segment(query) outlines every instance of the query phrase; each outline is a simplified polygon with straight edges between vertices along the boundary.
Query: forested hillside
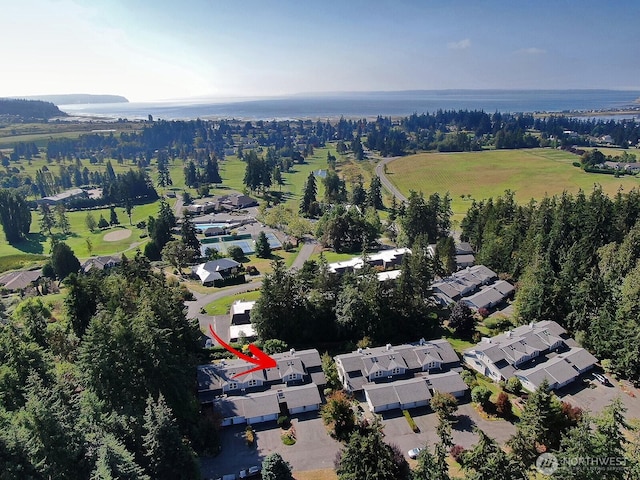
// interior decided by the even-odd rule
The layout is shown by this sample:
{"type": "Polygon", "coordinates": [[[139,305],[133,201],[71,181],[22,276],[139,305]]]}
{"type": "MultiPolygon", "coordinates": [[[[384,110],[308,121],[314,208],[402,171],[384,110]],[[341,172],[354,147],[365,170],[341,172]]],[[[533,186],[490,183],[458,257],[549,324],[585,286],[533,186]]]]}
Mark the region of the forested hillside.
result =
{"type": "Polygon", "coordinates": [[[51,118],[67,116],[67,114],[61,111],[53,103],[36,100],[10,99],[6,99],[0,98],[0,120],[4,119],[11,121],[45,121],[51,118]]]}
{"type": "Polygon", "coordinates": [[[144,257],[138,255],[107,275],[101,272],[85,276],[71,275],[66,281],[68,292],[63,313],[55,316],[37,296],[24,300],[0,327],[0,463],[3,479],[48,479],[69,480],[121,478],[152,479],[199,479],[194,450],[204,451],[215,446],[215,434],[206,418],[199,416],[199,407],[194,394],[198,331],[184,316],[185,291],[176,286],[168,285],[163,276],[153,273],[144,257]]]}

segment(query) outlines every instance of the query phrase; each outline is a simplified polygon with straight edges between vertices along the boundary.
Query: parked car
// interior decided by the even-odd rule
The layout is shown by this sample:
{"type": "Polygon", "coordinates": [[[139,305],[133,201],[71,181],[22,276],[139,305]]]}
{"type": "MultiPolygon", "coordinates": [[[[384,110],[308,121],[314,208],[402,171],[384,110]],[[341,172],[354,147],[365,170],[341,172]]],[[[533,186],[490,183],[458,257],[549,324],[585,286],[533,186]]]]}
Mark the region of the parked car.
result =
{"type": "Polygon", "coordinates": [[[420,452],[424,449],[420,447],[416,447],[408,451],[408,454],[409,458],[414,459],[416,459],[420,453],[420,452]]]}
{"type": "Polygon", "coordinates": [[[601,383],[602,384],[607,386],[611,385],[611,384],[608,379],[608,378],[603,375],[598,373],[594,373],[593,375],[595,379],[601,383]]]}
{"type": "Polygon", "coordinates": [[[241,470],[239,474],[239,478],[249,478],[253,477],[258,476],[261,470],[261,466],[252,466],[247,469],[241,470]]]}

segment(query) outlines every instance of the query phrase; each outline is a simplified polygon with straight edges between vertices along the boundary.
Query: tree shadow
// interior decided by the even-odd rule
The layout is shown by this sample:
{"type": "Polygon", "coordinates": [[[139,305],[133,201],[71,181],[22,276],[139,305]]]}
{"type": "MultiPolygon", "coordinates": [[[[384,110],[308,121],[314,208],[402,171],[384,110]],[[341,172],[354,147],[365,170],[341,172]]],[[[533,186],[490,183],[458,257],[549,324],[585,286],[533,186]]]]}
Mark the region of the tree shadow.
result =
{"type": "Polygon", "coordinates": [[[29,233],[26,239],[19,243],[12,245],[17,249],[25,253],[36,254],[44,254],[44,244],[46,241],[46,237],[41,233],[29,233]]]}
{"type": "Polygon", "coordinates": [[[474,427],[476,424],[474,420],[468,415],[463,414],[461,415],[457,415],[457,421],[453,424],[452,428],[455,430],[460,431],[472,432],[474,427]]]}

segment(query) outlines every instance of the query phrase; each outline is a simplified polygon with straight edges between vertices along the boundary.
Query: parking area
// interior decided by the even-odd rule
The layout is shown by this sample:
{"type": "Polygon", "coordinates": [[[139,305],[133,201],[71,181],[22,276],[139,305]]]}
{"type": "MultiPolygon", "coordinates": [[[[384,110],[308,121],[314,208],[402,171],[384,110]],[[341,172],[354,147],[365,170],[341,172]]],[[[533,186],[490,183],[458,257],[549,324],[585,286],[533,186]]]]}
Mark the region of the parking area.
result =
{"type": "Polygon", "coordinates": [[[243,436],[245,429],[244,424],[226,428],[221,432],[222,442],[222,453],[217,457],[201,459],[202,474],[204,478],[217,478],[223,475],[233,473],[237,475],[240,470],[260,463],[268,454],[276,452],[292,465],[293,471],[302,471],[329,468],[333,468],[334,459],[340,447],[339,443],[330,437],[321,419],[317,413],[308,413],[292,419],[292,424],[296,431],[297,443],[289,447],[283,444],[281,438],[282,430],[273,422],[258,424],[253,426],[256,436],[256,447],[249,447],[245,444],[243,436]]]}
{"type": "Polygon", "coordinates": [[[640,390],[626,384],[617,381],[608,376],[607,377],[611,384],[609,385],[604,385],[594,379],[593,374],[589,373],[580,381],[576,382],[557,392],[558,396],[565,401],[584,410],[587,410],[595,414],[599,413],[616,398],[620,398],[627,411],[625,415],[627,419],[636,418],[640,418],[640,390]]]}
{"type": "MultiPolygon", "coordinates": [[[[267,454],[277,452],[292,465],[294,471],[303,471],[333,468],[335,457],[341,446],[329,436],[321,419],[317,413],[309,413],[291,420],[296,431],[297,441],[294,446],[285,446],[280,437],[283,431],[273,423],[254,425],[257,440],[255,448],[245,446],[243,435],[245,426],[240,425],[224,429],[222,435],[223,452],[219,457],[202,459],[203,478],[217,478],[225,474],[233,473],[237,475],[240,470],[260,463],[267,454]]],[[[640,390],[619,383],[611,378],[611,386],[603,385],[594,380],[592,374],[587,374],[584,379],[556,392],[561,399],[592,413],[599,413],[618,396],[627,409],[626,418],[640,418],[640,390]]],[[[411,410],[411,414],[420,431],[414,433],[399,409],[382,415],[385,441],[398,446],[405,456],[410,449],[426,445],[433,446],[438,440],[436,432],[438,417],[427,408],[411,410]]],[[[488,420],[481,417],[470,402],[459,405],[452,433],[454,443],[470,449],[478,440],[473,430],[476,426],[502,445],[517,431],[515,425],[502,419],[488,420]]],[[[372,416],[365,407],[365,417],[372,416]]]]}

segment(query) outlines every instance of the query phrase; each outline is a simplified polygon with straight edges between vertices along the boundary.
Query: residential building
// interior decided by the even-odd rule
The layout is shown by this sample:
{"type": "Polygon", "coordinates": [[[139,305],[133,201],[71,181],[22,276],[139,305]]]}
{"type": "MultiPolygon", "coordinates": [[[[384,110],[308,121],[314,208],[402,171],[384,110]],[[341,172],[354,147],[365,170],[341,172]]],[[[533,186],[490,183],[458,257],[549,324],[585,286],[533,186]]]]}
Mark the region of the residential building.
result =
{"type": "Polygon", "coordinates": [[[592,368],[597,362],[596,358],[577,344],[560,325],[552,321],[542,321],[522,326],[490,338],[485,338],[478,344],[466,350],[463,355],[464,362],[470,367],[495,381],[506,380],[514,376],[519,378],[525,388],[532,391],[540,385],[543,379],[547,379],[551,389],[558,389],[574,381],[583,373],[592,368]]]}
{"type": "Polygon", "coordinates": [[[81,268],[81,272],[87,273],[92,270],[100,270],[100,271],[111,268],[120,264],[122,260],[120,255],[115,255],[111,256],[102,256],[92,257],[82,263],[81,268]]]}
{"type": "Polygon", "coordinates": [[[288,352],[272,355],[277,364],[274,368],[255,371],[247,374],[241,373],[250,369],[252,365],[240,359],[236,359],[198,367],[198,392],[201,403],[213,403],[223,415],[223,426],[239,423],[257,423],[276,419],[280,412],[295,414],[319,409],[321,403],[320,390],[326,383],[319,353],[314,349],[299,351],[292,349],[288,352]]]}
{"type": "Polygon", "coordinates": [[[461,396],[465,394],[467,388],[458,373],[460,366],[459,357],[448,342],[443,339],[428,341],[422,339],[416,345],[407,344],[395,346],[389,344],[383,347],[360,349],[352,353],[335,356],[338,374],[345,390],[356,394],[363,393],[371,411],[376,413],[397,408],[402,409],[427,406],[435,390],[461,396]],[[435,383],[430,383],[433,378],[435,383]]]}
{"type": "Polygon", "coordinates": [[[406,248],[391,249],[383,250],[367,255],[365,260],[361,257],[354,257],[346,261],[336,262],[328,264],[328,268],[332,273],[341,274],[349,272],[354,272],[362,268],[365,262],[370,265],[385,270],[392,269],[401,265],[403,259],[406,254],[410,254],[411,250],[406,248]]]}
{"type": "Polygon", "coordinates": [[[193,275],[199,278],[203,286],[221,286],[228,280],[237,278],[238,276],[242,275],[240,268],[241,264],[229,258],[220,259],[210,261],[198,265],[192,268],[192,275],[193,275]]]}
{"type": "Polygon", "coordinates": [[[461,300],[471,308],[477,310],[481,308],[492,308],[502,303],[512,295],[515,289],[512,285],[503,280],[498,280],[496,273],[483,265],[475,265],[456,272],[451,275],[433,283],[432,288],[434,296],[437,302],[446,307],[461,300]]]}
{"type": "Polygon", "coordinates": [[[36,284],[42,275],[42,269],[38,269],[36,270],[27,270],[15,271],[3,274],[0,277],[0,285],[5,289],[9,291],[14,291],[23,290],[36,284]]]}

